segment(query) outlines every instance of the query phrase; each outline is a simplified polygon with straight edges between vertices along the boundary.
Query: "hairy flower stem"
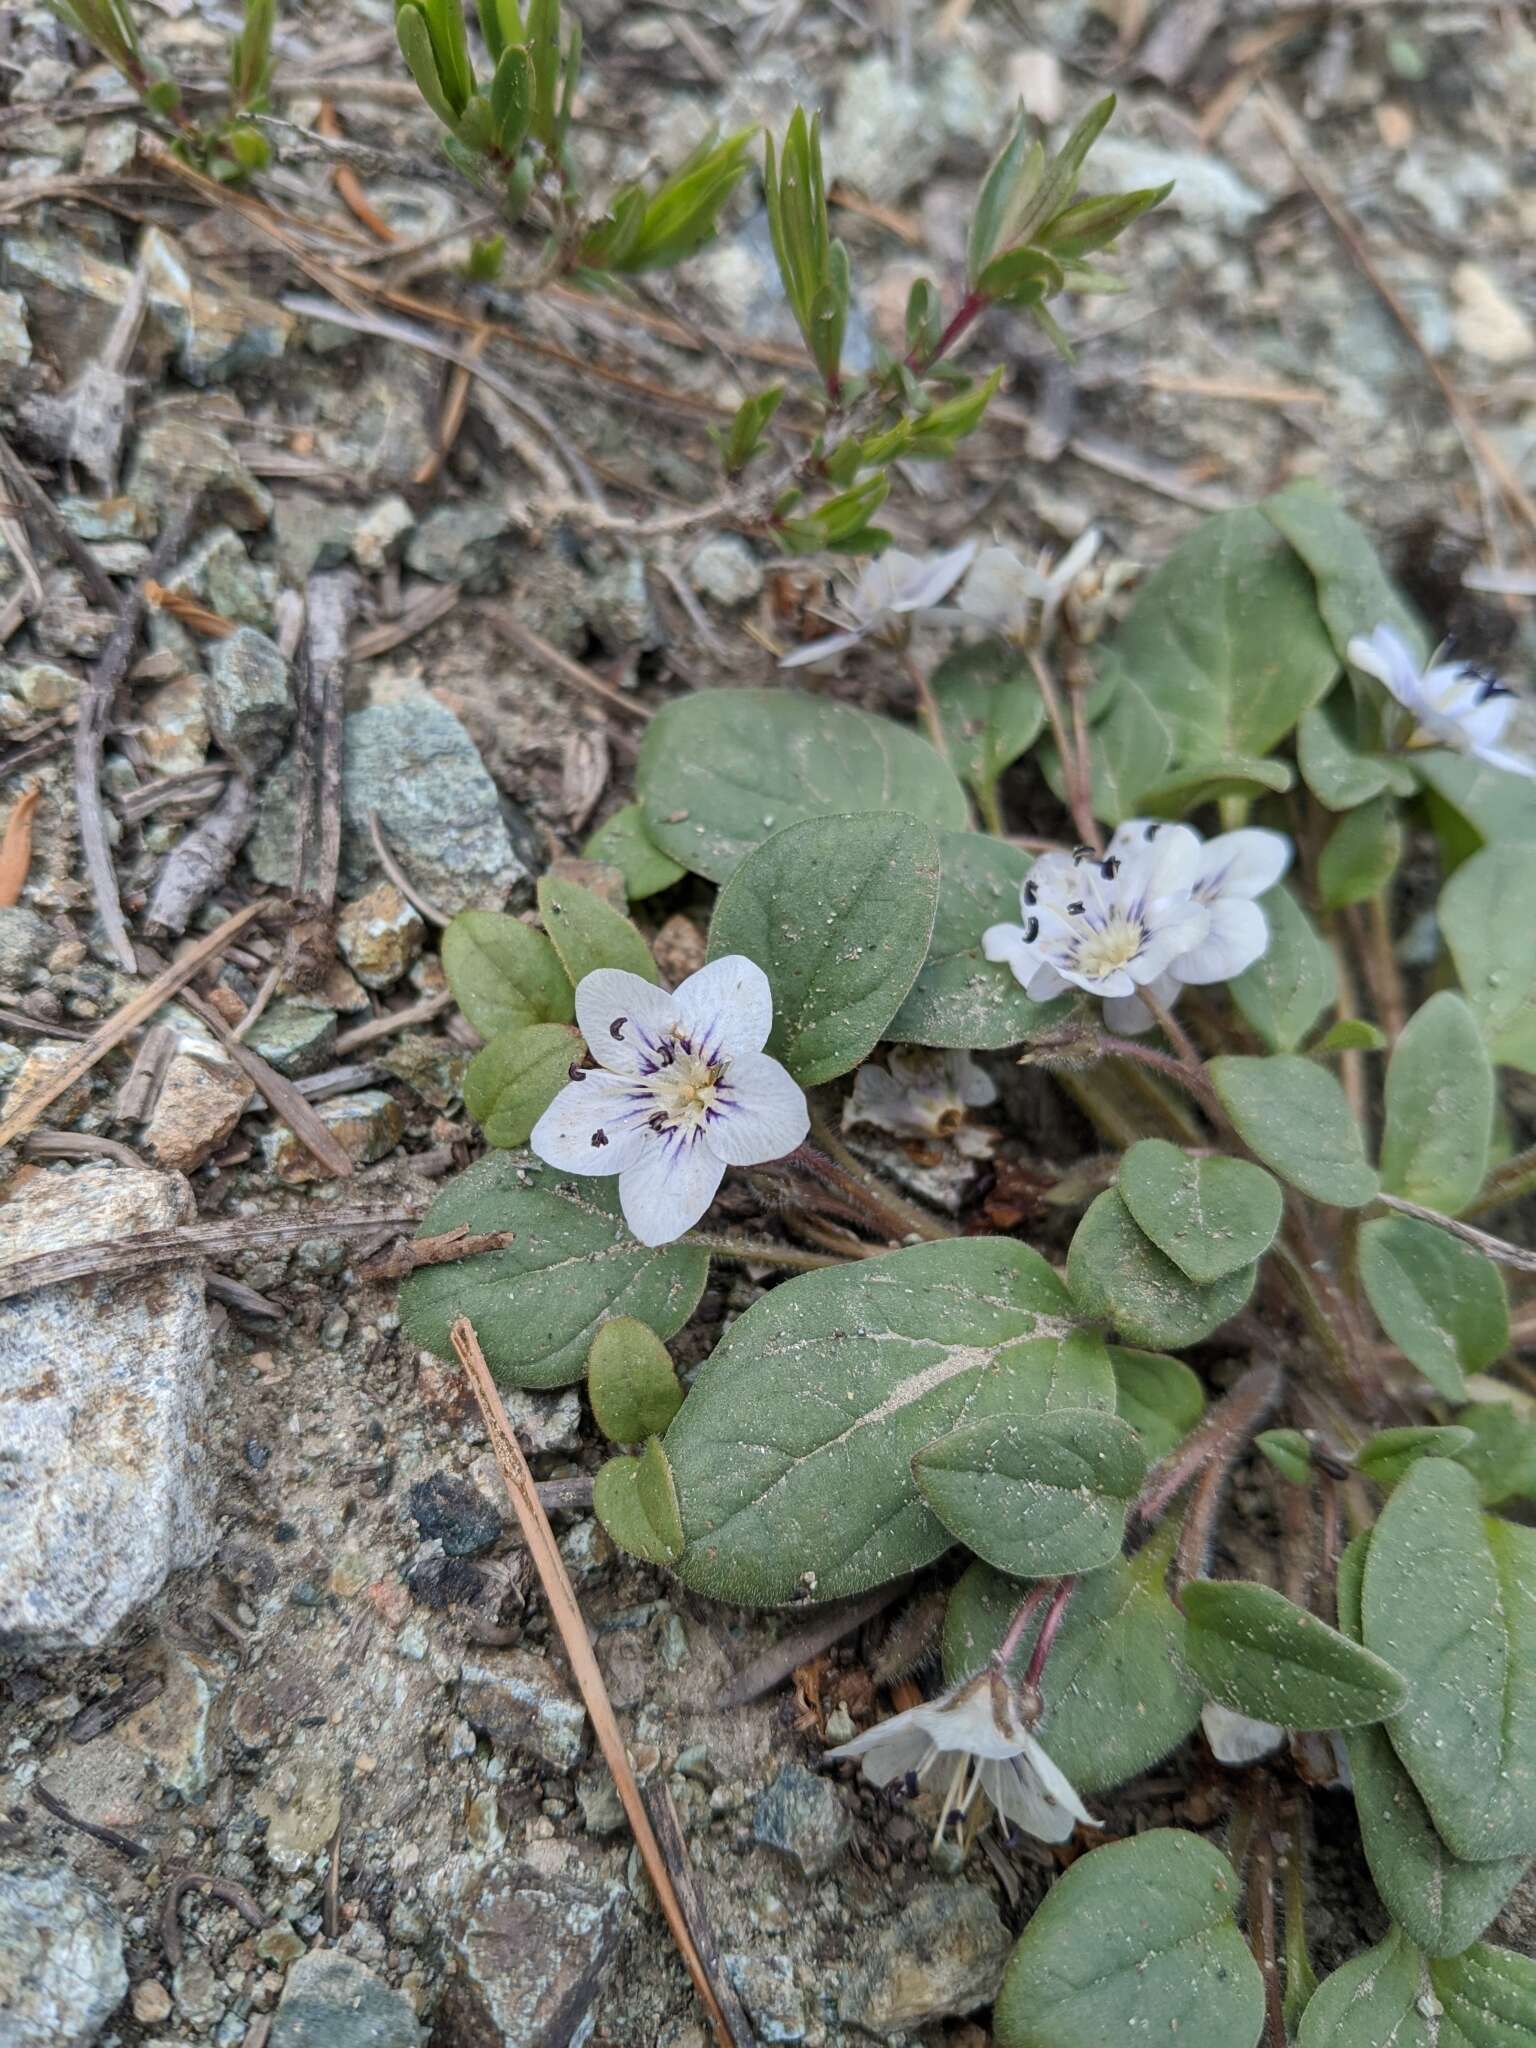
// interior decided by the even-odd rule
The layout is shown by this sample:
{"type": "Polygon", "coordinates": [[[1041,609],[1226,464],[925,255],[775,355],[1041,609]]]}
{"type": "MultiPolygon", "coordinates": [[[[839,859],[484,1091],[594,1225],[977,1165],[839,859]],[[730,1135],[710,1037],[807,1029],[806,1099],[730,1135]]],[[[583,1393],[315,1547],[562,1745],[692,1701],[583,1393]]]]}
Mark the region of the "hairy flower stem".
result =
{"type": "Polygon", "coordinates": [[[922,720],[932,745],[946,764],[953,768],[954,762],[938,704],[926,673],[908,648],[902,648],[901,653],[902,664],[914,688],[922,720]]]}
{"type": "Polygon", "coordinates": [[[707,1250],[714,1256],[746,1264],[761,1263],[803,1272],[840,1267],[853,1262],[845,1258],[813,1252],[775,1242],[746,1240],[727,1233],[719,1234],[691,1231],[683,1234],[676,1242],[707,1250]]]}
{"type": "Polygon", "coordinates": [[[1135,1041],[1104,1033],[1098,1038],[1098,1049],[1104,1054],[1120,1057],[1168,1076],[1197,1097],[1206,1106],[1216,1109],[1215,1093],[1203,1071],[1198,1068],[1192,1070],[1186,1062],[1135,1041]]]}
{"type": "Polygon", "coordinates": [[[1038,1690],[1052,1646],[1076,1587],[1076,1578],[1068,1575],[1057,1582],[1040,1628],[1022,1683],[1026,1691],[1038,1690]]]}
{"type": "Polygon", "coordinates": [[[1254,1806],[1247,1874],[1247,1936],[1264,1985],[1265,2021],[1262,2048],[1287,2048],[1277,1942],[1274,1845],[1272,1835],[1272,1796],[1266,1779],[1257,1779],[1252,1795],[1254,1806]]]}
{"type": "Polygon", "coordinates": [[[1145,1527],[1154,1522],[1196,1473],[1213,1466],[1222,1473],[1230,1469],[1246,1445],[1262,1425],[1280,1394],[1284,1377],[1274,1365],[1252,1365],[1187,1440],[1155,1466],[1133,1508],[1131,1519],[1145,1527]]]}
{"type": "Polygon", "coordinates": [[[1048,1582],[1041,1582],[1032,1587],[1019,1604],[994,1655],[994,1662],[1005,1672],[1012,1661],[1034,1616],[1052,1595],[1052,1589],[1048,1582]]]}
{"type": "Polygon", "coordinates": [[[833,1184],[858,1201],[865,1211],[898,1238],[914,1235],[926,1241],[941,1241],[957,1235],[917,1205],[909,1202],[873,1175],[836,1136],[823,1117],[813,1110],[811,1117],[812,1132],[821,1155],[808,1145],[792,1157],[818,1161],[821,1170],[831,1169],[835,1177],[833,1184]]]}
{"type": "Polygon", "coordinates": [[[1370,1414],[1384,1404],[1384,1384],[1365,1348],[1353,1345],[1343,1333],[1350,1321],[1342,1297],[1336,1299],[1333,1310],[1322,1300],[1323,1278],[1320,1263],[1309,1244],[1298,1248],[1284,1232],[1271,1247],[1275,1267],[1309,1331],[1317,1341],[1343,1389],[1370,1414]]]}
{"type": "Polygon", "coordinates": [[[985,778],[977,783],[972,792],[985,830],[997,837],[1002,838],[1007,834],[996,781],[985,778]]]}
{"type": "Polygon", "coordinates": [[[1526,1272],[1536,1273],[1536,1251],[1512,1243],[1458,1219],[1397,1196],[1381,1193],[1376,1198],[1382,1205],[1407,1216],[1436,1226],[1476,1248],[1492,1261],[1526,1272]]]}
{"type": "Polygon", "coordinates": [[[1477,1195],[1464,1211],[1464,1218],[1487,1214],[1496,1209],[1507,1206],[1536,1190],[1536,1145],[1511,1156],[1492,1171],[1477,1195]]]}
{"type": "Polygon", "coordinates": [[[1038,652],[1031,649],[1028,656],[1045,708],[1061,764],[1064,797],[1080,842],[1091,847],[1097,856],[1102,856],[1104,844],[1101,831],[1092,811],[1090,775],[1085,757],[1080,759],[1054,678],[1038,652]]]}

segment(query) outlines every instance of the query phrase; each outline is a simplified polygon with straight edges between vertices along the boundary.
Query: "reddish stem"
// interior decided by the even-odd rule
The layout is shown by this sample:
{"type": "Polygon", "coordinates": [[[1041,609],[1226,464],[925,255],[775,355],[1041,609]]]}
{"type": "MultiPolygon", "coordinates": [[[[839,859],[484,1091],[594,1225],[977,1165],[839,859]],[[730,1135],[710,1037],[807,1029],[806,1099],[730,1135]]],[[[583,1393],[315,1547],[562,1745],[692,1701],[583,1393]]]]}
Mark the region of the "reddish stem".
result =
{"type": "Polygon", "coordinates": [[[930,370],[947,352],[988,306],[990,301],[983,295],[971,290],[966,296],[929,354],[919,363],[914,349],[906,360],[906,367],[921,375],[930,370]]]}
{"type": "Polygon", "coordinates": [[[996,1662],[1004,1671],[1011,1662],[1034,1615],[1050,1595],[1049,1584],[1041,1583],[1033,1587],[1019,1605],[995,1654],[996,1662]]]}
{"type": "Polygon", "coordinates": [[[1069,1576],[1061,1579],[1055,1587],[1022,1682],[1022,1689],[1027,1692],[1037,1690],[1055,1638],[1075,1589],[1076,1578],[1069,1576]]]}

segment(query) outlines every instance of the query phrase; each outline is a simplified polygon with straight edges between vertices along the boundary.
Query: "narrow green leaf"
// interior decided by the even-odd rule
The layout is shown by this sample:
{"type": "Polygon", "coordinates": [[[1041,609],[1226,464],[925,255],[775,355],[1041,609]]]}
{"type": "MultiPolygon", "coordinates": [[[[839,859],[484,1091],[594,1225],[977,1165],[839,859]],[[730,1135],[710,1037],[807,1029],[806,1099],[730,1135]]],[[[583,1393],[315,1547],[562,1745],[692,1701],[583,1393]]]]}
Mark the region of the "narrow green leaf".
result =
{"type": "Polygon", "coordinates": [[[1083,1315],[1104,1318],[1132,1343],[1153,1348],[1182,1348],[1205,1337],[1245,1306],[1255,1284],[1255,1267],[1246,1266],[1207,1286],[1196,1285],[1144,1236],[1116,1190],[1106,1190],[1092,1203],[1076,1230],[1068,1253],[1067,1278],[1072,1295],[1083,1315]]]}
{"type": "Polygon", "coordinates": [[[1280,1226],[1284,1198],[1274,1178],[1250,1162],[1232,1158],[1196,1159],[1163,1140],[1145,1140],[1131,1147],[1122,1160],[1117,1183],[1122,1198],[1139,1228],[1192,1282],[1208,1285],[1256,1261],[1270,1246],[1280,1226]]]}
{"type": "Polygon", "coordinates": [[[992,2024],[998,2048],[1108,2048],[1108,2044],[1177,2040],[1181,2048],[1256,2048],[1264,2022],[1264,1990],[1259,1971],[1232,1916],[1240,1893],[1237,1877],[1221,1852],[1191,1833],[1159,1828],[1083,1856],[1058,1878],[1028,1924],[1005,1970],[992,2024]]]}
{"type": "Polygon", "coordinates": [[[654,1565],[670,1565],[681,1555],[683,1540],[675,1487],[660,1441],[652,1437],[640,1455],[613,1457],[599,1469],[594,1482],[593,1507],[598,1520],[620,1548],[654,1565]]]}
{"type": "Polygon", "coordinates": [[[574,1019],[574,995],[571,982],[551,943],[543,934],[502,912],[467,910],[452,918],[441,941],[441,963],[457,1004],[473,1028],[486,1040],[536,1023],[567,1023],[574,1019]]]}
{"type": "Polygon", "coordinates": [[[526,49],[515,45],[501,51],[491,84],[491,101],[496,127],[496,144],[508,155],[514,155],[526,137],[531,123],[534,86],[532,64],[526,49]]]}
{"type": "Polygon", "coordinates": [[[539,1023],[497,1035],[470,1061],[463,1083],[464,1104],[492,1147],[507,1149],[525,1145],[535,1123],[569,1079],[571,1064],[583,1058],[581,1035],[569,1025],[539,1023]]]}
{"type": "Polygon", "coordinates": [[[437,61],[426,16],[417,4],[399,6],[396,16],[396,33],[402,54],[424,100],[440,122],[451,129],[456,123],[456,111],[450,102],[438,74],[437,61]]]}
{"type": "Polygon", "coordinates": [[[1363,1019],[1347,1018],[1336,1021],[1316,1044],[1315,1052],[1328,1054],[1353,1050],[1374,1052],[1386,1049],[1389,1041],[1379,1027],[1363,1019]]]}
{"type": "Polygon", "coordinates": [[[1374,1198],[1378,1177],[1365,1158],[1361,1134],[1350,1113],[1341,1085],[1331,1072],[1298,1055],[1277,1055],[1265,1058],[1223,1055],[1211,1061],[1206,1071],[1238,1134],[1257,1156],[1283,1178],[1318,1201],[1342,1207],[1359,1207],[1374,1198]]]}
{"type": "Polygon", "coordinates": [[[741,862],[719,897],[710,929],[710,957],[742,953],[762,966],[774,993],[773,1029],[767,1047],[803,1086],[819,1085],[857,1066],[885,1034],[927,955],[939,893],[939,849],[931,828],[914,818],[886,811],[809,819],[776,833],[741,862]]]}
{"type": "Polygon", "coordinates": [[[1536,1410],[1528,1406],[1516,1410],[1514,1389],[1506,1389],[1512,1398],[1503,1401],[1483,1397],[1498,1382],[1484,1382],[1478,1399],[1457,1413],[1456,1422],[1470,1431],[1474,1441],[1456,1457],[1475,1476],[1484,1504],[1492,1507],[1509,1500],[1536,1500],[1536,1410]]]}
{"type": "Polygon", "coordinates": [[[1271,1050],[1281,1053],[1295,1052],[1336,998],[1336,970],[1328,949],[1290,891],[1279,885],[1260,899],[1271,935],[1265,954],[1228,985],[1233,998],[1245,1020],[1271,1050]]]}
{"type": "Polygon", "coordinates": [[[1385,1122],[1381,1154],[1382,1181],[1387,1191],[1443,1213],[1455,1215],[1475,1197],[1486,1174],[1495,1097],[1495,1076],[1472,1012],[1461,996],[1447,990],[1434,994],[1409,1021],[1393,1050],[1385,1081],[1385,1122]]]}
{"type": "Polygon", "coordinates": [[[599,1328],[588,1355],[587,1387],[595,1421],[610,1442],[641,1443],[664,1432],[682,1405],[684,1394],[666,1347],[652,1329],[635,1317],[613,1317],[599,1328]]]}
{"type": "Polygon", "coordinates": [[[1412,770],[1392,758],[1364,750],[1356,736],[1357,721],[1354,695],[1347,684],[1302,715],[1297,728],[1297,761],[1304,783],[1327,809],[1344,813],[1383,794],[1410,795],[1414,786],[1412,770]]]}
{"type": "Polygon", "coordinates": [[[1479,1252],[1434,1225],[1399,1215],[1375,1219],[1361,1229],[1358,1250],[1361,1284],[1385,1332],[1440,1393],[1453,1400],[1465,1398],[1465,1373],[1481,1371],[1502,1353],[1509,1343],[1508,1299],[1500,1269],[1479,1252]]]}
{"type": "Polygon", "coordinates": [[[574,986],[598,968],[617,968],[658,984],[660,975],[644,939],[635,926],[596,894],[578,883],[546,875],[537,884],[536,894],[539,913],[548,936],[574,986]]]}
{"type": "Polygon", "coordinates": [[[1201,806],[1227,797],[1256,798],[1269,794],[1285,794],[1294,784],[1294,775],[1288,763],[1275,759],[1235,756],[1220,762],[1193,762],[1143,789],[1138,798],[1139,809],[1154,816],[1182,819],[1201,806]]]}
{"type": "Polygon", "coordinates": [[[1192,1669],[1210,1697],[1250,1717],[1292,1729],[1319,1730],[1373,1724],[1396,1714],[1408,1695],[1405,1681],[1390,1665],[1267,1586],[1253,1581],[1203,1581],[1186,1583],[1181,1599],[1189,1628],[1186,1652],[1192,1669]]]}
{"type": "Polygon", "coordinates": [[[1289,1427],[1262,1432],[1255,1439],[1255,1447],[1273,1468],[1293,1485],[1310,1485],[1313,1475],[1312,1446],[1303,1432],[1289,1427]]]}
{"type": "Polygon", "coordinates": [[[1435,2048],[1440,2041],[1440,2027],[1425,2013],[1426,1970],[1417,1948],[1395,1927],[1381,1944],[1350,1960],[1324,1980],[1305,2010],[1296,2048],[1435,2048]]]}
{"type": "Polygon", "coordinates": [[[1453,1459],[1475,1440],[1471,1430],[1454,1426],[1395,1427],[1378,1432],[1359,1449],[1353,1461],[1357,1469],[1376,1484],[1388,1489],[1398,1483],[1413,1463],[1425,1455],[1453,1459]]]}
{"type": "Polygon", "coordinates": [[[1028,118],[1021,107],[1009,132],[984,177],[969,232],[967,256],[967,280],[972,289],[1000,242],[1003,223],[1010,211],[1020,212],[1038,188],[1044,172],[1045,157],[1041,143],[1030,138],[1028,118]]]}
{"type": "Polygon", "coordinates": [[[1262,502],[1261,512],[1278,528],[1306,566],[1315,583],[1318,609],[1340,660],[1344,661],[1351,637],[1370,634],[1379,624],[1391,624],[1421,656],[1430,651],[1425,631],[1386,574],[1367,534],[1324,490],[1309,480],[1295,483],[1262,502]]]}

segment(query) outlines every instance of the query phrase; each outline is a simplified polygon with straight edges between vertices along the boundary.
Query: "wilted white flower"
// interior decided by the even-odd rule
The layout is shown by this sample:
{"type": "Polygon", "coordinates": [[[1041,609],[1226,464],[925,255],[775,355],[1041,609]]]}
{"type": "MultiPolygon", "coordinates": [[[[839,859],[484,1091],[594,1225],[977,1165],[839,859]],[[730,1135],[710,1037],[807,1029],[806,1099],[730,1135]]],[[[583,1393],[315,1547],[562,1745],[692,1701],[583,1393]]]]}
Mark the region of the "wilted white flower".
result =
{"type": "Polygon", "coordinates": [[[1434,659],[1422,670],[1407,643],[1390,625],[1381,624],[1368,636],[1356,636],[1348,643],[1347,656],[1353,665],[1379,680],[1416,721],[1409,742],[1410,747],[1443,746],[1471,755],[1493,767],[1536,778],[1536,763],[1499,745],[1518,709],[1516,695],[1489,670],[1469,662],[1449,662],[1434,659]]]}
{"type": "Polygon", "coordinates": [[[860,1125],[872,1126],[902,1139],[951,1140],[966,1157],[988,1157],[995,1142],[994,1135],[967,1122],[967,1111],[996,1101],[997,1085],[967,1052],[896,1046],[889,1054],[886,1068],[870,1062],[858,1070],[852,1092],[844,1101],[842,1121],[844,1130],[860,1125]]]}
{"type": "Polygon", "coordinates": [[[1098,1827],[1066,1777],[1028,1728],[1018,1693],[993,1666],[932,1702],[899,1713],[858,1737],[826,1752],[829,1759],[859,1759],[866,1779],[880,1788],[903,1780],[913,1792],[941,1759],[953,1760],[936,1840],[952,1816],[966,1816],[981,1792],[1005,1822],[1049,1843],[1067,1840],[1077,1824],[1098,1827]]]}
{"type": "MultiPolygon", "coordinates": [[[[1269,942],[1268,922],[1257,900],[1278,882],[1289,866],[1292,848],[1285,835],[1261,828],[1243,828],[1200,843],[1190,895],[1209,912],[1209,928],[1198,942],[1174,958],[1162,974],[1149,983],[1149,993],[1171,1007],[1183,985],[1206,985],[1234,978],[1263,955],[1269,942]]],[[[1113,1031],[1136,1033],[1150,1029],[1154,1015],[1137,994],[1106,1001],[1105,1020],[1113,1031]]],[[[1118,827],[1109,845],[1110,857],[1132,858],[1138,847],[1160,838],[1167,829],[1150,820],[1134,819],[1118,827]]]]}
{"type": "Polygon", "coordinates": [[[1217,1761],[1230,1766],[1244,1766],[1276,1752],[1286,1741],[1286,1732],[1280,1726],[1246,1716],[1214,1701],[1208,1701],[1202,1709],[1201,1722],[1208,1743],[1217,1761]]]}
{"type": "Polygon", "coordinates": [[[840,608],[831,613],[840,630],[796,648],[780,659],[780,667],[796,667],[823,661],[870,637],[900,646],[906,643],[913,621],[953,616],[942,603],[974,559],[977,543],[970,541],[937,557],[922,558],[891,548],[861,571],[840,608]]]}
{"type": "Polygon", "coordinates": [[[1205,941],[1211,927],[1211,909],[1193,896],[1202,845],[1197,834],[1183,825],[1151,826],[1126,850],[1097,858],[1089,848],[1044,854],[1036,860],[1021,886],[1022,925],[997,924],[983,932],[983,951],[989,960],[1007,963],[1032,1001],[1047,1001],[1074,986],[1097,998],[1131,998],[1138,988],[1157,981],[1176,958],[1205,941]]]}
{"type": "Polygon", "coordinates": [[[570,1080],[535,1125],[529,1142],[535,1155],[556,1169],[580,1175],[618,1175],[621,1208],[633,1234],[647,1246],[668,1243],[690,1227],[708,1209],[728,1165],[756,1165],[790,1153],[805,1140],[810,1123],[804,1093],[780,1063],[763,1052],[772,1022],[772,992],[762,969],[742,955],[714,960],[669,994],[635,975],[611,968],[585,975],[575,994],[576,1019],[597,1067],[572,1066],[570,1080]]]}
{"type": "Polygon", "coordinates": [[[1042,554],[1036,566],[1025,562],[1013,550],[996,544],[980,552],[958,597],[960,609],[1000,637],[1022,644],[1036,637],[1044,643],[1052,638],[1060,609],[1098,550],[1101,538],[1096,528],[1087,528],[1053,567],[1049,554],[1042,554]],[[1038,636],[1034,630],[1034,612],[1039,607],[1038,636]]]}

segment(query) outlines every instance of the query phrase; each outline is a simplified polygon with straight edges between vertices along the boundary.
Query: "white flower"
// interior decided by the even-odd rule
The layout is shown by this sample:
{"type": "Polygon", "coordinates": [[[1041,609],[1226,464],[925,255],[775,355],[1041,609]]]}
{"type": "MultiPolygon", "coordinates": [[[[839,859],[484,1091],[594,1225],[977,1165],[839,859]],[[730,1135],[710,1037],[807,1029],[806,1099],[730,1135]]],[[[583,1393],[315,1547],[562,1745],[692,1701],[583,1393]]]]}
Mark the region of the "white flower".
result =
{"type": "Polygon", "coordinates": [[[986,548],[977,557],[958,599],[962,610],[1000,636],[1021,644],[1032,638],[1032,609],[1039,606],[1039,639],[1046,643],[1052,638],[1058,614],[1077,581],[1093,560],[1101,541],[1097,529],[1088,527],[1053,568],[1048,554],[1042,554],[1037,565],[1026,564],[1013,550],[997,545],[986,548]]]}
{"type": "Polygon", "coordinates": [[[899,1713],[855,1739],[826,1752],[829,1759],[860,1759],[864,1776],[879,1788],[903,1780],[913,1792],[942,1757],[954,1761],[935,1840],[952,1816],[965,1816],[982,1792],[1004,1821],[1048,1843],[1067,1840],[1077,1824],[1098,1827],[1064,1774],[1026,1727],[1018,1693],[995,1668],[989,1668],[933,1702],[899,1713]]]}
{"type": "Polygon", "coordinates": [[[1023,925],[997,924],[982,933],[985,958],[1007,963],[1032,1001],[1047,1001],[1074,986],[1099,998],[1129,998],[1142,986],[1156,982],[1176,958],[1202,943],[1211,929],[1211,910],[1193,896],[1202,846],[1197,834],[1181,824],[1146,828],[1126,851],[1097,858],[1089,848],[1043,854],[1033,865],[1020,888],[1023,925]]]}
{"type": "Polygon", "coordinates": [[[1405,641],[1390,625],[1381,624],[1368,636],[1356,636],[1348,643],[1348,659],[1355,667],[1378,679],[1415,720],[1410,747],[1442,745],[1474,756],[1491,766],[1529,777],[1536,777],[1536,763],[1499,745],[1517,709],[1516,695],[1490,671],[1468,662],[1431,661],[1423,670],[1405,641]]]}
{"type": "MultiPolygon", "coordinates": [[[[1257,900],[1278,882],[1289,866],[1292,848],[1285,835],[1261,828],[1243,828],[1200,843],[1190,894],[1209,914],[1208,930],[1198,942],[1174,958],[1162,974],[1150,983],[1148,992],[1170,1007],[1184,985],[1205,985],[1234,978],[1263,955],[1270,941],[1267,920],[1257,900]]],[[[1117,1032],[1139,1033],[1151,1028],[1154,1015],[1140,997],[1134,994],[1105,1002],[1105,1022],[1117,1032]]],[[[1161,837],[1166,828],[1149,819],[1128,820],[1117,829],[1108,848],[1110,856],[1131,860],[1139,847],[1161,837]]]]}
{"type": "Polygon", "coordinates": [[[887,1068],[871,1063],[859,1068],[851,1094],[844,1101],[842,1120],[844,1130],[859,1125],[873,1126],[901,1139],[952,1139],[960,1151],[971,1158],[989,1156],[996,1136],[967,1123],[967,1109],[992,1104],[998,1095],[995,1083],[967,1052],[896,1046],[889,1054],[887,1068]]]}
{"type": "Polygon", "coordinates": [[[1201,1720],[1206,1739],[1217,1761],[1230,1766],[1247,1765],[1277,1751],[1286,1741],[1285,1730],[1279,1726],[1238,1713],[1217,1702],[1209,1701],[1202,1707],[1201,1720]]]}
{"type": "Polygon", "coordinates": [[[780,667],[795,667],[821,662],[870,637],[904,646],[913,620],[949,617],[941,603],[974,559],[977,543],[972,540],[935,558],[919,558],[892,548],[862,570],[848,594],[840,612],[832,613],[841,630],[796,648],[780,659],[780,667]]]}
{"type": "Polygon", "coordinates": [[[574,995],[577,1023],[598,1066],[572,1068],[570,1081],[539,1119],[529,1141],[536,1156],[561,1171],[583,1175],[618,1174],[621,1208],[632,1232],[645,1245],[675,1240],[707,1211],[728,1165],[753,1165],[781,1157],[802,1144],[810,1126],[805,1095],[780,1063],[763,1052],[772,1021],[772,997],[767,977],[751,959],[733,955],[713,961],[669,994],[637,976],[611,968],[585,975],[574,995]]]}

